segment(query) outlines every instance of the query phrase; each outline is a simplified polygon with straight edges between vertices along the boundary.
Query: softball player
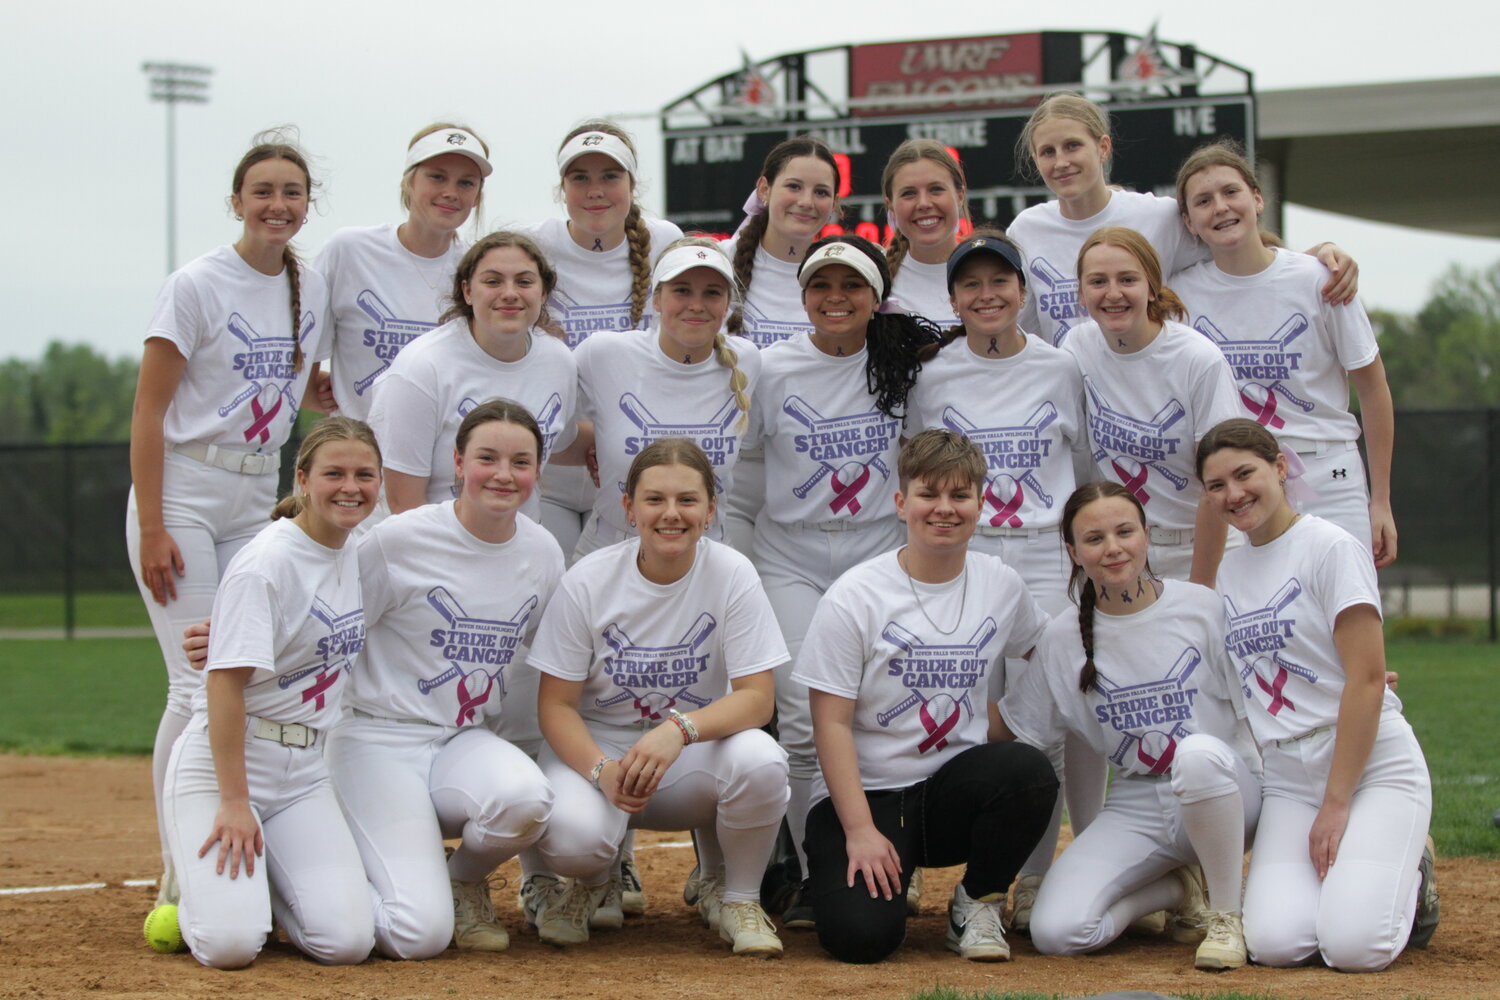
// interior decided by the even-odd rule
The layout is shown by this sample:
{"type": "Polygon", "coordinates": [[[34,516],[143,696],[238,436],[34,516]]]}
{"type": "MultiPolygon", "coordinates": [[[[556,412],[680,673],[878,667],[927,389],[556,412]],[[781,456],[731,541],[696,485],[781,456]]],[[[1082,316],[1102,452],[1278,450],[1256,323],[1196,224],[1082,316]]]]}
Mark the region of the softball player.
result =
{"type": "Polygon", "coordinates": [[[1221,970],[1245,964],[1238,914],[1243,856],[1260,808],[1259,759],[1246,721],[1239,683],[1223,647],[1224,612],[1212,591],[1194,584],[1157,578],[1150,570],[1145,509],[1130,489],[1102,481],[1081,486],[1066,502],[1061,528],[1073,561],[1079,615],[1053,618],[1037,648],[1040,662],[1009,687],[1001,704],[1002,727],[1038,748],[1055,744],[1068,730],[1086,739],[1115,769],[1101,814],[1061,854],[1041,884],[1031,917],[1031,938],[1042,954],[1078,954],[1100,949],[1120,935],[1133,920],[1161,910],[1175,910],[1173,938],[1199,944],[1196,967],[1221,970]]]}
{"type": "MultiPolygon", "coordinates": [[[[568,219],[550,219],[525,229],[557,270],[557,285],[548,301],[548,328],[574,350],[595,332],[642,329],[649,314],[652,266],[665,246],[684,234],[674,223],[645,217],[635,195],[638,173],[635,148],[629,134],[609,121],[592,120],[581,123],[566,136],[556,155],[562,199],[568,219]]],[[[546,471],[541,494],[541,520],[569,556],[574,551],[596,501],[596,487],[586,468],[554,467],[546,471]]]]}
{"type": "MultiPolygon", "coordinates": [[[[762,351],[762,375],[752,416],[751,439],[764,442],[768,497],[756,525],[754,558],[789,649],[795,657],[820,595],[846,570],[899,544],[901,531],[889,498],[906,398],[919,368],[915,350],[935,337],[931,325],[905,314],[877,312],[890,293],[890,280],[884,254],[873,244],[857,236],[837,235],[814,242],[799,272],[806,314],[815,329],[811,336],[777,343],[762,351]]],[[[787,820],[805,873],[804,826],[817,768],[805,687],[793,681],[789,665],[777,675],[778,735],[789,754],[792,794],[787,820]]],[[[786,916],[788,926],[811,927],[811,913],[806,910],[786,916]]]]}
{"type": "Polygon", "coordinates": [[[1180,300],[1162,283],[1160,265],[1147,239],[1133,230],[1111,226],[1089,236],[1078,256],[1083,301],[1091,318],[1063,346],[1076,357],[1084,381],[1090,449],[1101,476],[1123,484],[1147,510],[1153,565],[1161,575],[1211,585],[1226,542],[1224,524],[1203,501],[1192,469],[1192,450],[1197,440],[1220,420],[1236,415],[1237,397],[1230,368],[1223,354],[1198,333],[1176,321],[1186,315],[1180,300]]]}
{"type": "MultiPolygon", "coordinates": [[[[501,395],[526,405],[542,429],[545,443],[543,462],[575,441],[576,366],[566,346],[535,328],[538,318],[557,278],[537,246],[523,235],[503,231],[490,234],[469,247],[453,276],[452,307],[443,316],[444,324],[402,351],[375,389],[370,422],[382,442],[387,462],[386,494],[392,513],[457,497],[451,442],[461,421],[478,403],[501,395]]],[[[522,513],[539,517],[539,501],[532,496],[522,513]]]]}
{"type": "Polygon", "coordinates": [[[231,560],[214,604],[205,680],[193,697],[193,717],[173,747],[163,798],[165,824],[181,891],[178,919],[183,940],[201,964],[217,968],[241,968],[254,960],[271,929],[272,914],[296,947],[324,964],[357,964],[367,957],[375,941],[370,892],[356,847],[342,816],[324,764],[322,740],[340,714],[344,680],[365,642],[358,559],[343,543],[376,504],[380,478],[380,455],[369,427],[344,417],[320,422],[306,437],[297,458],[297,493],[278,504],[271,523],[231,560]]]}
{"type": "Polygon", "coordinates": [[[969,960],[1002,962],[1011,956],[1000,926],[1006,888],[1045,830],[1058,786],[1044,755],[1023,745],[987,742],[987,704],[993,675],[1004,673],[1004,657],[1029,654],[1047,619],[1017,574],[996,557],[966,551],[981,511],[986,462],[976,446],[955,431],[931,429],[916,435],[901,451],[896,509],[905,526],[906,545],[863,562],[840,577],[820,599],[793,675],[810,689],[812,719],[821,768],[807,822],[806,847],[811,867],[809,893],[822,946],[844,962],[875,962],[894,952],[904,936],[906,883],[915,865],[968,865],[952,896],[947,945],[969,960]]]}
{"type": "Polygon", "coordinates": [[[160,799],[171,749],[191,715],[191,698],[202,682],[179,648],[184,628],[208,616],[222,573],[233,555],[264,527],[264,513],[274,503],[281,444],[285,443],[309,385],[310,361],[320,357],[327,295],[321,275],[300,265],[289,243],[307,218],[311,181],[303,154],[278,133],[265,133],[240,161],[233,174],[231,205],[244,226],[239,240],[194,260],[170,276],[158,296],[146,338],[131,426],[131,487],[126,518],[126,540],[131,563],[166,664],[169,692],[153,750],[153,778],[164,867],[157,903],[176,901],[160,799]]]}
{"type": "Polygon", "coordinates": [[[333,394],[342,415],[368,420],[372,387],[406,345],[438,324],[452,286],[452,277],[466,248],[457,232],[481,204],[484,180],[492,171],[486,143],[465,126],[443,122],[427,126],[411,139],[406,155],[400,191],[402,207],[408,212],[405,222],[371,227],[346,227],[334,233],[314,263],[329,285],[333,394]]]}
{"type": "MultiPolygon", "coordinates": [[[[576,351],[581,416],[592,422],[601,485],[590,522],[579,542],[575,559],[632,535],[619,502],[632,459],[653,440],[662,437],[692,438],[705,452],[714,468],[717,501],[732,489],[742,434],[747,426],[752,394],[760,369],[759,351],[741,341],[737,352],[721,331],[734,296],[731,265],[715,240],[699,237],[678,239],[665,249],[654,269],[653,286],[654,329],[643,335],[636,331],[598,333],[576,351]]],[[[708,525],[709,536],[723,541],[722,524],[708,525]]]]}
{"type": "Polygon", "coordinates": [[[590,914],[609,892],[611,864],[627,826],[654,829],[713,828],[717,836],[698,840],[703,871],[699,911],[739,955],[777,955],[782,946],[759,904],[759,884],[787,802],[786,755],[759,727],[769,721],[774,704],[773,671],[788,656],[771,610],[748,559],[702,535],[714,512],[714,469],[699,447],[684,438],[663,438],[647,446],[631,465],[622,506],[640,534],[583,558],[567,573],[541,627],[528,664],[540,671],[539,717],[547,742],[541,765],[557,796],[552,819],[538,847],[550,870],[576,879],[566,891],[527,892],[527,907],[543,939],[559,945],[587,941],[590,914]]]}
{"type": "Polygon", "coordinates": [[[948,264],[957,235],[971,228],[963,171],[946,146],[932,139],[908,139],[895,149],[884,168],[881,183],[889,223],[894,229],[887,255],[893,279],[893,297],[904,311],[920,315],[946,330],[960,321],[951,300],[948,264]]]}
{"type": "Polygon", "coordinates": [[[461,495],[454,501],[423,506],[388,519],[361,538],[358,551],[369,635],[364,657],[346,695],[352,714],[330,737],[326,753],[329,769],[375,893],[375,939],[380,952],[390,958],[428,958],[453,942],[461,949],[504,951],[509,936],[493,915],[488,879],[494,869],[538,839],[551,812],[552,792],[532,759],[540,745],[511,734],[535,732],[535,679],[518,678],[518,669],[564,567],[561,551],[546,529],[518,513],[535,485],[545,436],[524,406],[499,398],[479,405],[460,423],[453,455],[461,495]],[[455,837],[463,841],[445,864],[442,840],[455,837]]]}
{"type": "Polygon", "coordinates": [[[1277,967],[1303,964],[1320,955],[1327,966],[1346,971],[1377,971],[1389,965],[1408,944],[1424,948],[1436,927],[1438,912],[1430,853],[1423,855],[1433,799],[1425,759],[1394,692],[1387,689],[1379,591],[1372,562],[1362,543],[1318,516],[1297,513],[1287,501],[1289,459],[1266,427],[1243,417],[1218,425],[1200,442],[1196,464],[1209,499],[1227,523],[1247,533],[1250,544],[1226,555],[1218,583],[1229,622],[1225,645],[1236,663],[1250,707],[1250,722],[1265,759],[1264,800],[1244,896],[1244,936],[1252,961],[1277,967]]]}
{"type": "MultiPolygon", "coordinates": [[[[1082,380],[1074,356],[1023,332],[1016,322],[1028,290],[1020,248],[996,230],[981,227],[964,239],[948,258],[947,277],[951,306],[962,323],[945,332],[940,342],[922,349],[923,370],[909,398],[908,429],[945,428],[967,435],[982,450],[986,464],[979,519],[971,549],[999,557],[1017,571],[1045,613],[1053,616],[1067,608],[1068,559],[1058,532],[1063,500],[1075,489],[1074,454],[1085,438],[1082,380]]],[[[1107,765],[1076,736],[1048,753],[1065,780],[1071,825],[1075,836],[1091,822],[1103,800],[1107,765]]],[[[1025,865],[1016,886],[1011,928],[1026,931],[1036,891],[1055,854],[1061,818],[1060,800],[1047,832],[1025,865]]],[[[1026,670],[1026,661],[1016,659],[1007,664],[1012,671],[1026,670]]]]}
{"type": "Polygon", "coordinates": [[[1342,307],[1327,305],[1319,295],[1329,272],[1311,257],[1265,246],[1258,223],[1264,202],[1252,168],[1235,146],[1221,143],[1201,148],[1184,162],[1177,179],[1177,199],[1187,229],[1206,244],[1214,256],[1174,276],[1173,286],[1188,305],[1193,327],[1213,340],[1231,361],[1243,412],[1272,431],[1279,441],[1300,455],[1319,498],[1302,504],[1301,513],[1314,514],[1343,527],[1360,540],[1370,539],[1377,569],[1394,561],[1398,542],[1390,502],[1390,468],[1394,423],[1391,396],[1373,330],[1358,299],[1342,307]],[[1372,473],[1368,482],[1357,449],[1363,423],[1372,473]],[[1348,409],[1350,380],[1359,394],[1361,418],[1358,422],[1348,409]]]}
{"type": "MultiPolygon", "coordinates": [[[[1106,172],[1113,144],[1107,111],[1075,93],[1056,93],[1045,99],[1031,116],[1018,139],[1014,160],[1038,175],[1057,200],[1022,210],[1006,233],[1025,248],[1034,291],[1022,317],[1022,327],[1059,345],[1069,329],[1088,319],[1075,267],[1078,251],[1090,234],[1103,227],[1124,226],[1143,234],[1155,250],[1168,276],[1207,257],[1206,251],[1183,229],[1175,202],[1169,197],[1111,189],[1106,172]]],[[[1357,265],[1331,243],[1313,248],[1334,275],[1321,291],[1324,302],[1350,302],[1356,291],[1357,265]]]]}

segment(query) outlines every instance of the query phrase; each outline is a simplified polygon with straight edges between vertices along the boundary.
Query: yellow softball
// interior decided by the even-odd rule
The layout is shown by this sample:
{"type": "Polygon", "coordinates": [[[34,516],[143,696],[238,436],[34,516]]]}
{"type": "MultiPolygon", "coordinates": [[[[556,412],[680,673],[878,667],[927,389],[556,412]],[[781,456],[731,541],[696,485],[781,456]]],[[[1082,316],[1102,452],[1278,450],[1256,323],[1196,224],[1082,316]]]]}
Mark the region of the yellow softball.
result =
{"type": "Polygon", "coordinates": [[[180,932],[178,920],[178,906],[171,904],[164,904],[154,908],[146,918],[143,929],[144,936],[148,944],[156,951],[162,953],[173,953],[187,950],[180,932]]]}

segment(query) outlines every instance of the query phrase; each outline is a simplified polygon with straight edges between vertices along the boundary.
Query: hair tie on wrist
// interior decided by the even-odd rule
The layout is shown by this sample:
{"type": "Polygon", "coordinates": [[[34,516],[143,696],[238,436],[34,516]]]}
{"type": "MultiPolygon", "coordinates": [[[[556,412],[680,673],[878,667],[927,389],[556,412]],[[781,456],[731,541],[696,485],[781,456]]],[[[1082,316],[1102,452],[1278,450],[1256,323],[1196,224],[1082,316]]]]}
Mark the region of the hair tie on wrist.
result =
{"type": "Polygon", "coordinates": [[[699,740],[699,735],[695,725],[686,715],[675,709],[670,709],[668,718],[678,727],[683,739],[684,746],[692,744],[699,740]]]}

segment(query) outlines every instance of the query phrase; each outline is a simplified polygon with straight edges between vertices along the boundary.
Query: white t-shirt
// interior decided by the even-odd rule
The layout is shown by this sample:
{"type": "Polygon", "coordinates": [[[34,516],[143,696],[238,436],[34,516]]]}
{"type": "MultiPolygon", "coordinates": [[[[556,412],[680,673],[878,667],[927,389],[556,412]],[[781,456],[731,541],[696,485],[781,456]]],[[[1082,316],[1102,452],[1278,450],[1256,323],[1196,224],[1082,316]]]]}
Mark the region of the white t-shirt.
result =
{"type": "Polygon", "coordinates": [[[266,275],[249,266],[231,246],[222,246],[188,263],[168,277],[157,297],[147,336],[169,340],[188,361],[165,415],[163,429],[166,445],[199,442],[267,453],[276,451],[289,437],[314,362],[326,355],[327,287],[321,275],[308,265],[299,266],[301,321],[299,335],[304,357],[301,371],[295,373],[289,274],[266,275]]]}
{"type": "Polygon", "coordinates": [[[399,242],[396,223],[372,227],[347,227],[334,232],[314,263],[329,285],[333,390],[342,415],[367,421],[373,384],[408,343],[437,325],[441,314],[448,308],[453,290],[453,277],[468,245],[455,239],[446,253],[434,259],[412,253],[399,242]]]}
{"type": "Polygon", "coordinates": [[[681,580],[662,586],[644,579],[637,566],[638,539],[629,539],[589,554],[568,570],[542,623],[527,665],[561,679],[584,682],[578,710],[586,721],[607,725],[628,725],[665,719],[670,708],[689,713],[729,693],[731,679],[776,668],[790,658],[768,600],[750,561],[729,547],[705,538],[699,541],[693,566],[681,580]]]}
{"type": "MultiPolygon", "coordinates": [[[[714,467],[719,503],[732,487],[734,467],[740,455],[742,416],[748,424],[748,414],[740,410],[729,384],[731,373],[713,356],[689,365],[665,356],[659,345],[659,332],[654,328],[646,331],[610,332],[591,337],[575,351],[581,419],[593,420],[601,486],[593,508],[602,521],[620,531],[627,530],[621,502],[627,473],[634,457],[657,438],[688,437],[700,445],[714,467]]],[[[753,395],[761,373],[760,353],[750,344],[733,342],[738,367],[748,378],[747,392],[753,395]]]]}
{"type": "Polygon", "coordinates": [[[1095,611],[1093,635],[1097,685],[1086,694],[1079,691],[1079,677],[1085,658],[1075,611],[1052,618],[1038,646],[1038,661],[1025,671],[1002,699],[1001,710],[1008,727],[1020,740],[1041,748],[1057,745],[1068,732],[1078,735],[1122,773],[1136,776],[1168,773],[1178,740],[1197,732],[1219,737],[1236,750],[1255,774],[1261,769],[1234,669],[1223,648],[1224,622],[1222,606],[1209,589],[1178,580],[1166,580],[1156,602],[1141,612],[1118,616],[1095,611]]]}
{"type": "MultiPolygon", "coordinates": [[[[797,276],[800,263],[783,261],[771,255],[761,246],[756,247],[751,283],[745,295],[742,335],[761,349],[783,340],[804,336],[814,330],[802,303],[800,286],[797,276]]],[[[733,254],[733,242],[725,244],[725,250],[733,254]]]]}
{"type": "MultiPolygon", "coordinates": [[[[927,778],[952,757],[987,740],[987,697],[993,671],[1004,671],[1004,657],[1023,657],[1038,641],[1047,620],[1018,575],[995,556],[972,552],[967,554],[965,574],[941,584],[918,583],[906,575],[894,551],[878,555],[843,574],[820,599],[796,662],[792,679],[814,689],[855,701],[853,728],[862,784],[869,790],[904,788],[927,778]],[[952,634],[941,634],[936,627],[952,628],[952,634]]],[[[828,795],[821,771],[816,778],[813,802],[828,795]]]]}
{"type": "Polygon", "coordinates": [[[866,383],[866,349],[847,357],[829,356],[815,347],[808,336],[777,343],[761,352],[762,374],[752,411],[752,431],[746,447],[763,442],[766,458],[766,511],[772,520],[785,524],[801,521],[816,522],[838,519],[867,523],[893,516],[900,421],[878,410],[866,383]]]}
{"type": "Polygon", "coordinates": [[[1260,422],[1277,435],[1327,441],[1356,441],[1360,435],[1359,423],[1349,411],[1349,390],[1346,372],[1372,364],[1380,350],[1365,310],[1358,301],[1344,306],[1325,304],[1320,293],[1330,274],[1325,266],[1309,255],[1277,248],[1271,265],[1257,274],[1243,277],[1225,274],[1210,259],[1175,275],[1171,284],[1189,309],[1193,327],[1222,349],[1231,366],[1243,415],[1260,422]]]}
{"type": "MultiPolygon", "coordinates": [[[[280,723],[326,728],[339,721],[345,674],[351,673],[366,636],[358,558],[352,545],[332,550],[312,540],[291,518],[273,521],[232,558],[215,596],[206,670],[255,667],[245,690],[245,713],[280,723]]],[[[207,723],[207,686],[200,686],[192,699],[195,722],[207,723]]]]}
{"type": "Polygon", "coordinates": [[[1074,442],[1084,434],[1083,383],[1074,356],[1028,334],[1021,351],[1009,358],[988,358],[974,353],[962,337],[946,346],[934,360],[924,363],[915,388],[908,396],[907,437],[929,428],[947,428],[968,436],[985,454],[988,470],[980,523],[1006,527],[1048,528],[1059,524],[1063,506],[1076,485],[1073,464],[1074,442]]]}
{"type": "Polygon", "coordinates": [[[947,261],[935,264],[921,262],[908,254],[901,263],[893,282],[892,297],[900,311],[925,318],[944,329],[957,325],[959,320],[953,308],[947,285],[947,261]]]}
{"type": "Polygon", "coordinates": [[[1064,348],[1076,357],[1084,381],[1088,434],[1094,461],[1103,477],[1125,485],[1141,500],[1151,525],[1172,529],[1193,529],[1201,490],[1195,471],[1195,445],[1217,422],[1242,415],[1231,373],[1223,354],[1190,328],[1169,319],[1149,345],[1131,354],[1119,354],[1111,350],[1098,326],[1089,320],[1065,340],[1064,348]]]}
{"type": "Polygon", "coordinates": [[[562,551],[549,533],[529,518],[517,517],[515,536],[500,544],[479,540],[460,524],[452,501],[422,506],[385,519],[359,541],[359,556],[369,630],[368,647],[348,694],[349,704],[372,715],[393,718],[417,718],[450,728],[478,724],[505,711],[535,714],[535,699],[513,702],[509,691],[564,567],[562,551]]]}
{"type": "Polygon", "coordinates": [[[1057,200],[1022,210],[1006,232],[1023,250],[1027,263],[1027,299],[1020,317],[1021,328],[1036,332],[1055,345],[1062,342],[1069,329],[1089,320],[1078,295],[1077,256],[1088,236],[1105,226],[1125,226],[1144,235],[1159,255],[1164,275],[1169,276],[1207,256],[1207,251],[1186,229],[1174,198],[1145,193],[1113,191],[1106,208],[1090,218],[1074,221],[1063,217],[1057,200]]]}
{"type": "MultiPolygon", "coordinates": [[[[385,467],[405,474],[428,478],[427,503],[453,499],[457,494],[453,455],[456,432],[464,416],[481,403],[498,396],[523,404],[537,420],[544,437],[543,465],[554,447],[568,447],[575,435],[577,376],[572,354],[557,339],[533,329],[527,354],[515,362],[498,361],[479,347],[470,332],[466,318],[457,318],[424,336],[404,350],[376,385],[369,421],[380,443],[385,467]]],[[[535,493],[522,510],[535,519],[540,503],[535,493]]]]}
{"type": "MultiPolygon", "coordinates": [[[[1368,550],[1339,527],[1312,515],[1304,515],[1281,536],[1261,546],[1243,545],[1226,553],[1217,580],[1229,621],[1224,645],[1238,666],[1242,687],[1252,707],[1249,720],[1261,745],[1335,724],[1346,676],[1332,634],[1339,612],[1366,603],[1381,611],[1381,603],[1375,571],[1368,550]]],[[[1382,712],[1399,713],[1402,705],[1394,692],[1384,688],[1382,712]]]]}
{"type": "MultiPolygon", "coordinates": [[[[596,252],[580,246],[569,236],[567,219],[552,218],[521,230],[534,239],[558,274],[558,282],[547,303],[548,314],[565,330],[567,347],[575,348],[595,331],[627,329],[648,327],[653,311],[649,297],[640,323],[632,324],[630,318],[633,278],[630,267],[628,238],[611,250],[596,252]]],[[[650,267],[654,265],[663,248],[684,234],[675,224],[662,219],[645,219],[650,241],[650,267]]]]}

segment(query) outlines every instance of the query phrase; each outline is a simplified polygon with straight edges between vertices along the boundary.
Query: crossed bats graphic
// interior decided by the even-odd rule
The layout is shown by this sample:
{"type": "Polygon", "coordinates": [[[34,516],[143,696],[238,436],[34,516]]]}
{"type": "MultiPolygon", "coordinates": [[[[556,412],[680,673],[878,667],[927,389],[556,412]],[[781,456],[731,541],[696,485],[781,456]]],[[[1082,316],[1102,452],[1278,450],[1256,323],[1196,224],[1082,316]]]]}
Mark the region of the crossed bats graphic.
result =
{"type": "MultiPolygon", "coordinates": [[[[432,329],[432,324],[416,321],[399,319],[390,308],[373,290],[365,289],[356,297],[356,303],[376,324],[375,331],[383,334],[396,333],[416,337],[432,329]]],[[[378,368],[353,384],[356,394],[361,396],[369,389],[376,379],[390,367],[392,359],[383,359],[378,368]]]]}
{"type": "MultiPolygon", "coordinates": [[[[1285,421],[1276,414],[1276,393],[1306,413],[1316,408],[1314,404],[1297,396],[1282,380],[1278,379],[1268,385],[1253,381],[1248,382],[1239,389],[1242,402],[1254,415],[1258,422],[1274,428],[1284,427],[1285,421]],[[1258,400],[1247,391],[1252,387],[1265,396],[1258,400]]],[[[1194,328],[1216,343],[1220,348],[1285,350],[1290,343],[1310,327],[1307,317],[1299,312],[1292,315],[1265,341],[1236,341],[1220,330],[1207,316],[1200,316],[1194,323],[1194,328]]]]}
{"type": "MultiPolygon", "coordinates": [[[[829,432],[844,427],[858,427],[867,424],[867,418],[880,411],[845,417],[825,418],[812,406],[793,394],[784,399],[782,410],[814,433],[829,432]]],[[[826,477],[833,475],[836,495],[830,506],[835,512],[847,505],[851,514],[857,514],[859,510],[857,495],[863,488],[863,482],[857,489],[851,484],[843,484],[838,479],[839,468],[819,459],[819,467],[805,482],[793,489],[793,495],[802,500],[826,477]]],[[[861,465],[861,477],[865,476],[869,467],[873,467],[889,480],[891,473],[883,458],[877,454],[864,464],[852,459],[851,464],[861,465]]]]}
{"type": "MultiPolygon", "coordinates": [[[[677,643],[666,647],[637,646],[618,625],[611,623],[604,628],[602,636],[619,657],[666,660],[693,655],[718,625],[709,612],[702,612],[677,643]]],[[[634,704],[643,719],[658,720],[681,699],[700,708],[709,705],[709,701],[693,694],[689,689],[691,685],[685,685],[674,694],[668,695],[655,691],[639,694],[616,680],[623,690],[607,699],[595,699],[595,707],[608,708],[634,698],[634,704]]]]}
{"type": "MultiPolygon", "coordinates": [[[[925,655],[933,657],[977,657],[998,632],[998,626],[993,617],[987,617],[976,629],[967,644],[927,645],[917,636],[895,622],[889,622],[882,631],[882,638],[912,656],[919,650],[925,655]]],[[[877,723],[883,728],[888,728],[891,722],[914,707],[922,706],[923,714],[922,723],[928,734],[919,745],[919,752],[946,746],[948,733],[956,726],[958,720],[957,709],[961,704],[972,718],[975,713],[968,689],[956,700],[954,713],[942,719],[933,719],[927,712],[926,706],[930,699],[915,689],[909,696],[897,705],[877,715],[877,723]]]]}
{"type": "MultiPolygon", "coordinates": [[[[1020,427],[979,428],[951,406],[946,406],[940,418],[947,427],[966,436],[988,454],[988,443],[1028,436],[1034,439],[1058,417],[1054,403],[1049,400],[1043,402],[1020,427]]],[[[990,523],[997,525],[1008,517],[1019,527],[1019,518],[1014,517],[1014,510],[1020,506],[1019,500],[1005,513],[1007,505],[993,494],[992,487],[1001,477],[996,475],[986,485],[986,496],[997,510],[990,523]]],[[[1030,488],[1047,509],[1052,509],[1055,500],[1044,488],[1032,469],[1028,469],[1014,480],[1030,488]]]]}
{"type": "MultiPolygon", "coordinates": [[[[1085,376],[1085,386],[1100,414],[1111,421],[1158,437],[1186,415],[1185,407],[1176,399],[1171,399],[1148,421],[1141,420],[1115,410],[1093,384],[1092,380],[1085,376]]],[[[1154,469],[1175,486],[1179,491],[1187,487],[1189,479],[1173,471],[1157,460],[1139,461],[1140,471],[1137,475],[1129,474],[1116,460],[1111,463],[1123,484],[1134,493],[1144,505],[1150,498],[1144,487],[1147,469],[1154,469]]],[[[1097,448],[1093,453],[1093,461],[1101,463],[1108,455],[1106,448],[1097,448]]]]}
{"type": "MultiPolygon", "coordinates": [[[[1107,757],[1118,766],[1123,766],[1126,753],[1134,742],[1138,759],[1147,766],[1153,774],[1165,773],[1170,767],[1177,740],[1189,734],[1181,722],[1176,722],[1169,731],[1162,733],[1158,730],[1149,731],[1138,738],[1128,733],[1123,734],[1120,742],[1107,757]],[[1166,744],[1155,757],[1149,756],[1144,745],[1145,738],[1154,734],[1164,737],[1166,744]]],[[[1174,683],[1179,691],[1183,684],[1202,660],[1201,654],[1194,646],[1188,646],[1182,652],[1162,680],[1122,686],[1114,684],[1101,673],[1098,682],[1107,699],[1113,701],[1115,695],[1145,690],[1155,691],[1174,683]]]]}
{"type": "MultiPolygon", "coordinates": [[[[1297,676],[1315,685],[1320,678],[1316,671],[1288,659],[1277,651],[1268,656],[1259,656],[1246,663],[1239,675],[1245,692],[1250,693],[1245,681],[1252,675],[1262,691],[1270,697],[1269,714],[1276,716],[1284,707],[1296,712],[1296,705],[1281,693],[1289,675],[1297,676]],[[1263,663],[1273,664],[1277,668],[1274,680],[1266,680],[1271,671],[1257,668],[1263,663]]],[[[1232,600],[1226,597],[1231,627],[1251,623],[1264,618],[1274,619],[1301,594],[1303,588],[1296,577],[1290,579],[1277,590],[1266,606],[1242,614],[1237,612],[1232,600]]]]}

